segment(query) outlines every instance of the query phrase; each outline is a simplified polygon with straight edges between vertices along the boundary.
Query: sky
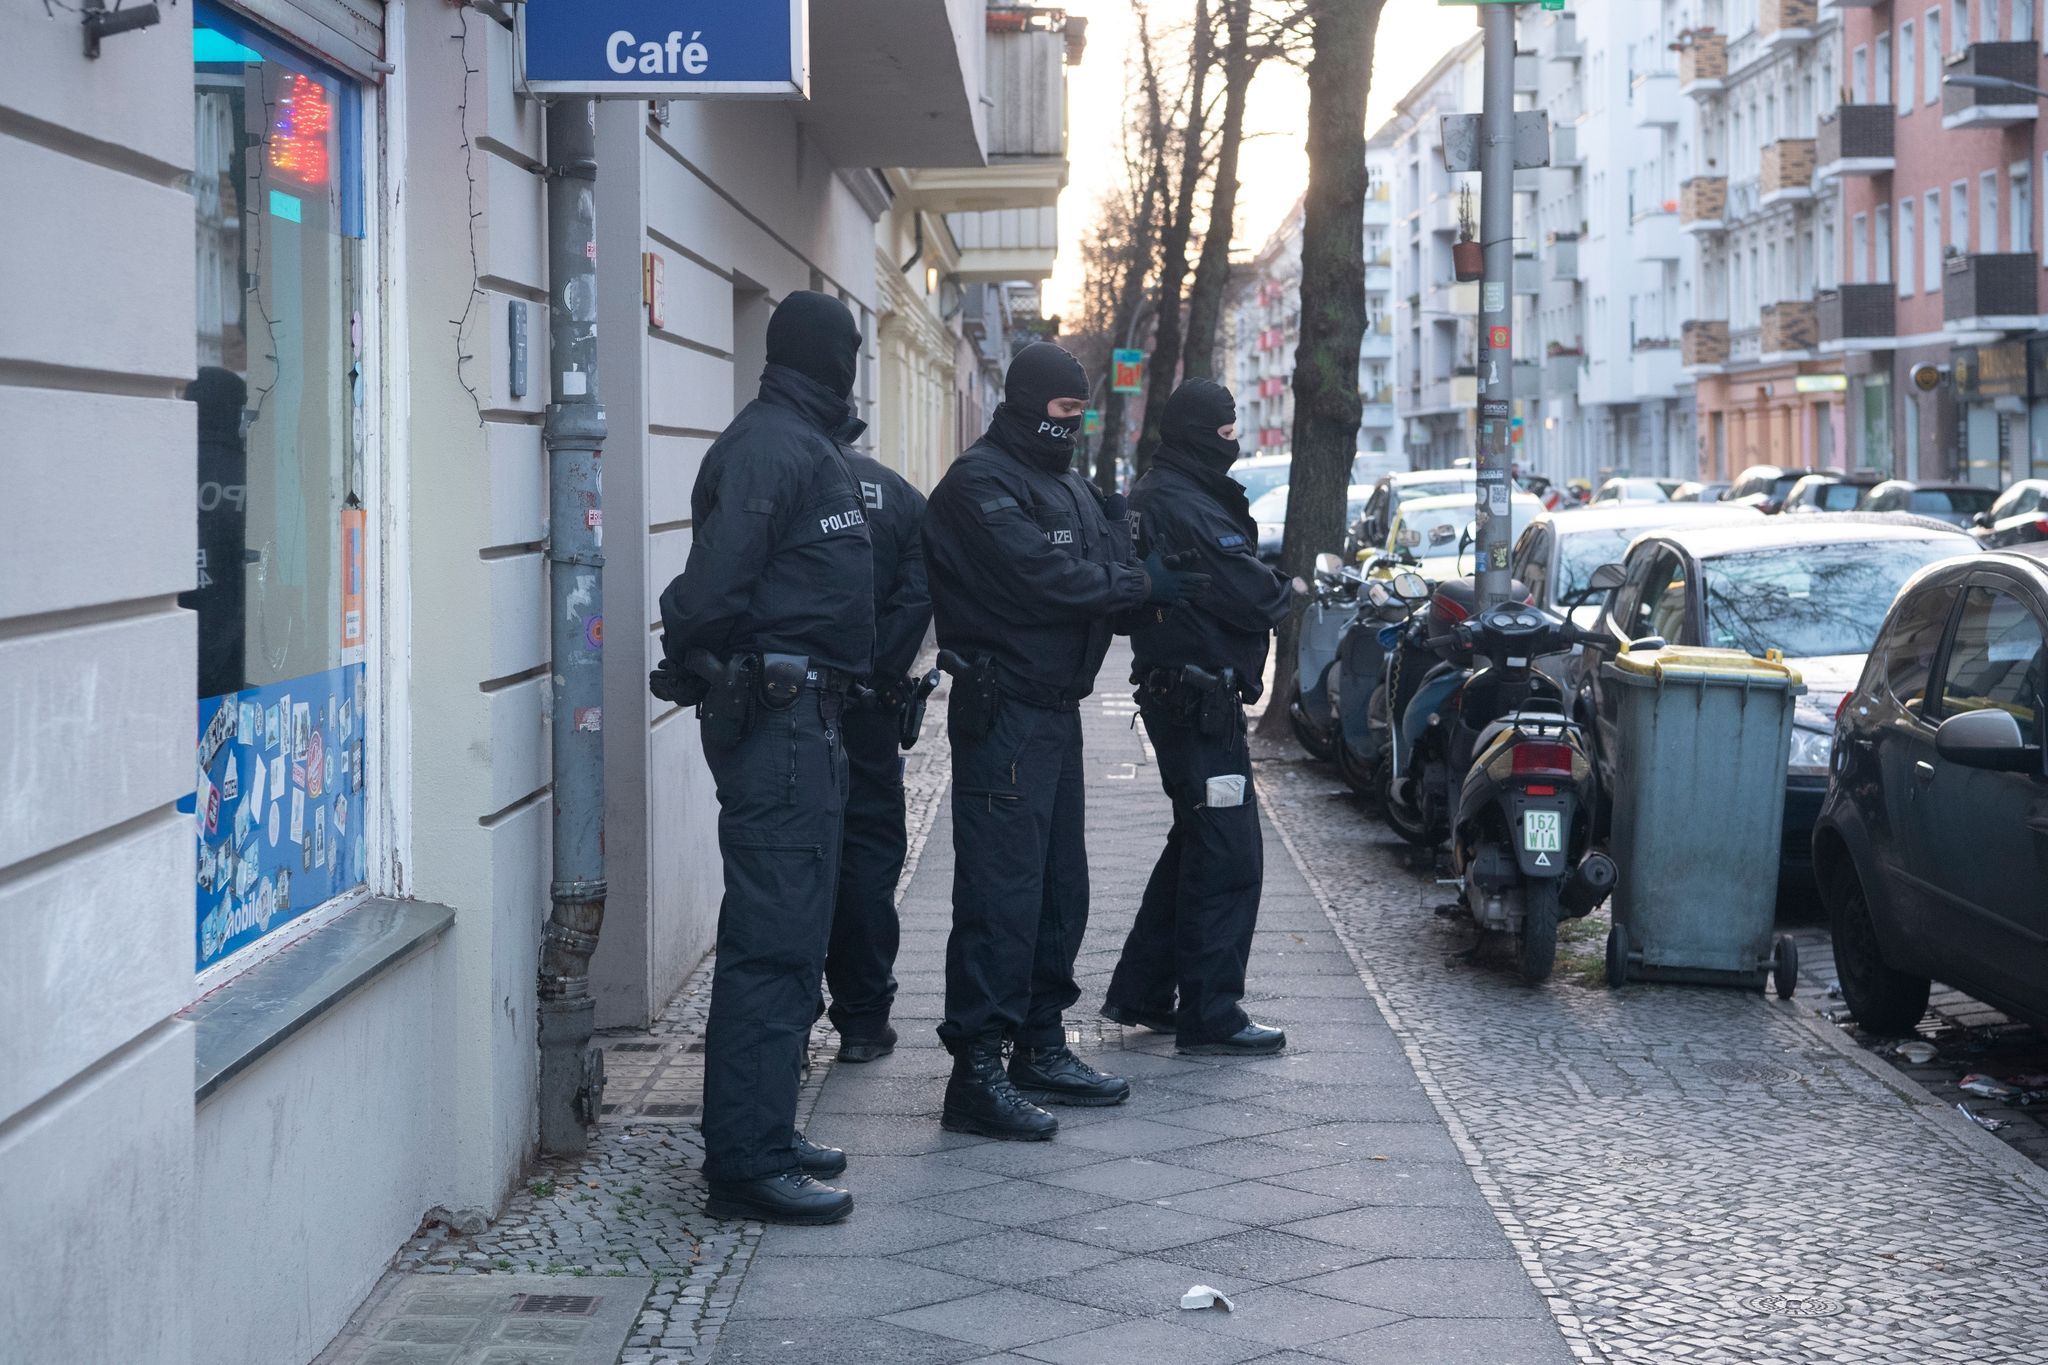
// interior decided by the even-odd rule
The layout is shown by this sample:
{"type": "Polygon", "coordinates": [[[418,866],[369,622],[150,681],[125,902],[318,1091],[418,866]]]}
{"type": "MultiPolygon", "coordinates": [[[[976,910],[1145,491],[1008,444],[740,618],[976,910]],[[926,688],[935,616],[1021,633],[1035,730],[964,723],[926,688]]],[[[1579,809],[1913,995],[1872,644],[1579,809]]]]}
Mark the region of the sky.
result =
{"type": "MultiPolygon", "coordinates": [[[[1067,12],[1089,18],[1085,60],[1068,81],[1070,181],[1059,206],[1061,244],[1054,275],[1046,291],[1044,307],[1049,314],[1072,310],[1081,282],[1080,242],[1093,226],[1095,204],[1120,175],[1126,59],[1136,43],[1136,23],[1130,0],[1067,0],[1067,12]]],[[[1249,255],[1262,245],[1306,186],[1307,164],[1303,142],[1308,95],[1303,73],[1283,63],[1271,62],[1256,77],[1248,100],[1247,139],[1242,157],[1234,255],[1249,255]]],[[[1441,6],[1437,0],[1387,0],[1378,34],[1366,125],[1374,130],[1390,115],[1394,104],[1451,47],[1471,34],[1477,22],[1473,6],[1441,6]]],[[[1194,0],[1151,0],[1153,29],[1185,25],[1194,10],[1194,0]]]]}

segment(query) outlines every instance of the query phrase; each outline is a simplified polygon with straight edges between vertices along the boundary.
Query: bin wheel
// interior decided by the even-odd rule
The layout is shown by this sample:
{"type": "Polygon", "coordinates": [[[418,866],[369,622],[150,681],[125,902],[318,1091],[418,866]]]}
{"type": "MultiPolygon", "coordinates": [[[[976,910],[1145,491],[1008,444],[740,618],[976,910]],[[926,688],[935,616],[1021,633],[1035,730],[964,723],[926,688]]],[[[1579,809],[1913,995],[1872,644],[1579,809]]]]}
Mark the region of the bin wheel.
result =
{"type": "Polygon", "coordinates": [[[1557,881],[1550,879],[1524,881],[1523,886],[1524,909],[1521,950],[1521,973],[1526,983],[1537,984],[1546,981],[1552,973],[1556,955],[1560,889],[1557,881]]]}
{"type": "Polygon", "coordinates": [[[1772,982],[1780,1000],[1789,1000],[1793,997],[1798,979],[1799,957],[1796,943],[1790,937],[1780,936],[1775,941],[1773,953],[1772,982]]]}
{"type": "Polygon", "coordinates": [[[1628,979],[1628,945],[1626,927],[1616,922],[1611,926],[1606,945],[1606,980],[1609,988],[1618,988],[1626,984],[1628,979]]]}

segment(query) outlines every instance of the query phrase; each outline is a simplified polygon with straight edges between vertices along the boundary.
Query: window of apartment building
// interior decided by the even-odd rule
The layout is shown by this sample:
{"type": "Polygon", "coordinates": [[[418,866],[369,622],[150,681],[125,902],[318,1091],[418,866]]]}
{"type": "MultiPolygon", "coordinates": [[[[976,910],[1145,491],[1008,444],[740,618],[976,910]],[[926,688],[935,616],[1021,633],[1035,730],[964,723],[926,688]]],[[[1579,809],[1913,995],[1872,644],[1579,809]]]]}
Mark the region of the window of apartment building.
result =
{"type": "Polygon", "coordinates": [[[1872,103],[1891,103],[1893,97],[1892,84],[1892,40],[1889,33],[1876,36],[1873,49],[1872,84],[1872,103]]]}
{"type": "Polygon", "coordinates": [[[1941,33],[1938,10],[1930,10],[1927,14],[1924,27],[1926,51],[1922,75],[1923,79],[1923,98],[1926,103],[1933,104],[1941,98],[1941,80],[1944,62],[1941,45],[1941,33]]]}
{"type": "Polygon", "coordinates": [[[1917,255],[1916,206],[1914,200],[1906,199],[1899,203],[1898,295],[1903,298],[1914,294],[1919,263],[1917,255]]]}
{"type": "Polygon", "coordinates": [[[1969,200],[1967,183],[1960,180],[1951,183],[1950,192],[1949,247],[1954,254],[1966,254],[1970,251],[1969,238],[1969,200]]]}
{"type": "Polygon", "coordinates": [[[1929,293],[1938,291],[1941,285],[1943,252],[1941,244],[1941,191],[1926,192],[1923,249],[1923,264],[1924,286],[1929,293]]]}
{"type": "MultiPolygon", "coordinates": [[[[1969,45],[1970,0],[1952,0],[1949,51],[1960,52],[1969,45]]],[[[1930,13],[1929,28],[1931,37],[1936,27],[1930,13]]],[[[1985,9],[1991,9],[1996,0],[1985,0],[1985,9]]]]}
{"type": "Polygon", "coordinates": [[[2011,34],[2011,41],[2031,41],[2034,35],[2034,8],[2037,0],[2013,0],[2011,34]]]}
{"type": "MultiPolygon", "coordinates": [[[[1915,107],[1917,86],[1916,73],[1917,42],[1914,22],[1909,20],[1900,25],[1898,49],[1900,68],[1898,87],[1898,107],[1901,114],[1910,115],[1915,107]]],[[[1930,11],[1926,19],[1930,26],[1934,24],[1937,12],[1930,11]]]]}
{"type": "Polygon", "coordinates": [[[193,12],[197,322],[197,376],[185,392],[197,409],[198,587],[179,599],[198,616],[196,965],[205,969],[363,883],[366,877],[365,688],[367,481],[361,103],[358,86],[203,2],[193,12]]]}
{"type": "Polygon", "coordinates": [[[2010,165],[2011,201],[2009,213],[2010,231],[2009,250],[2016,253],[2028,253],[2033,250],[2032,229],[2032,189],[2029,165],[2023,161],[2010,165]]]}
{"type": "MultiPolygon", "coordinates": [[[[1977,39],[1982,42],[1995,42],[1999,40],[1999,0],[1983,0],[1980,12],[1980,30],[1977,39]]],[[[2025,0],[2013,0],[2015,7],[2023,7],[2025,0]]]]}
{"type": "Polygon", "coordinates": [[[1851,54],[1851,101],[1856,104],[1869,104],[1869,52],[1866,46],[1858,46],[1851,54]]]}
{"type": "Polygon", "coordinates": [[[1852,223],[1851,248],[1851,281],[1858,284],[1869,283],[1868,258],[1868,239],[1869,223],[1867,214],[1856,214],[1852,223]]]}
{"type": "Polygon", "coordinates": [[[1979,253],[1994,254],[1999,251],[1999,188],[1997,172],[1993,170],[1982,173],[1979,179],[1979,253]]]}
{"type": "Polygon", "coordinates": [[[1875,208],[1872,221],[1873,229],[1873,241],[1871,259],[1874,282],[1887,282],[1892,266],[1892,216],[1890,205],[1880,205],[1875,208]]]}

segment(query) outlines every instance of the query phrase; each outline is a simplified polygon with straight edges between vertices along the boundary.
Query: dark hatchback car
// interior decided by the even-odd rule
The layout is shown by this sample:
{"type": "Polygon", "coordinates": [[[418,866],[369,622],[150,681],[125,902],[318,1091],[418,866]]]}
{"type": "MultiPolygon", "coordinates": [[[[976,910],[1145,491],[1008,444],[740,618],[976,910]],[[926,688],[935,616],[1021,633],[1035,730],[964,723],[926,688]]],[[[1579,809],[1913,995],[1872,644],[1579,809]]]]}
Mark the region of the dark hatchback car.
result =
{"type": "Polygon", "coordinates": [[[1983,516],[1976,521],[1978,540],[1987,548],[1993,548],[2048,541],[2048,479],[2033,479],[2016,482],[2005,490],[1983,516]]]}
{"type": "Polygon", "coordinates": [[[1931,517],[1965,529],[1978,524],[1978,517],[1988,512],[1999,495],[1995,489],[1961,483],[1886,480],[1869,489],[1858,509],[1873,512],[1902,512],[1931,517]]]}
{"type": "Polygon", "coordinates": [[[1935,978],[2041,1027],[2048,1027],[2048,766],[2044,766],[2048,701],[2048,546],[1986,552],[1937,565],[1917,576],[1902,592],[1838,721],[1833,778],[1814,838],[1816,870],[1833,918],[1835,958],[1845,997],[1860,1024],[1877,1033],[1912,1031],[1925,1009],[1935,978]]]}

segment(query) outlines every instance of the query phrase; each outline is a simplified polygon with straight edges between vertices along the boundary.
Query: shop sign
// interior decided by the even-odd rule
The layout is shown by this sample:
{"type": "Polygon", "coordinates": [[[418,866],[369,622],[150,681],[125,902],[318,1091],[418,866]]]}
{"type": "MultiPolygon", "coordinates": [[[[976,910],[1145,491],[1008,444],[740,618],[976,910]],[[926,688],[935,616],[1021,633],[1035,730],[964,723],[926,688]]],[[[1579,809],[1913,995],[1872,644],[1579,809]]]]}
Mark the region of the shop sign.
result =
{"type": "Polygon", "coordinates": [[[1796,376],[1794,380],[1794,391],[1801,394],[1816,393],[1847,392],[1848,384],[1847,374],[1811,374],[1796,376]]]}
{"type": "Polygon", "coordinates": [[[2026,395],[2028,378],[2027,349],[2025,343],[2013,342],[1991,346],[1959,348],[1953,354],[1953,374],[1958,393],[1967,398],[2017,397],[2026,395]]]}
{"type": "Polygon", "coordinates": [[[809,98],[807,0],[749,0],[744,4],[680,7],[672,0],[529,0],[517,8],[528,88],[535,94],[585,94],[617,98],[809,98]]]}

